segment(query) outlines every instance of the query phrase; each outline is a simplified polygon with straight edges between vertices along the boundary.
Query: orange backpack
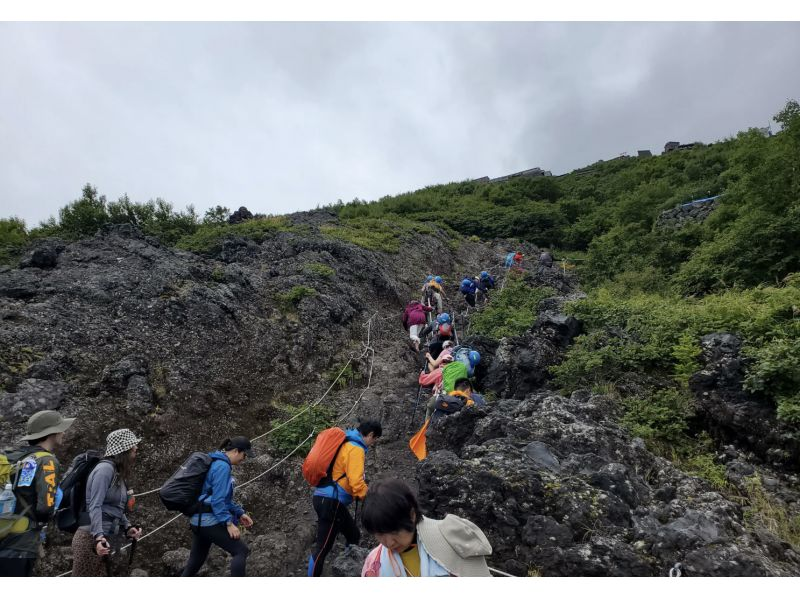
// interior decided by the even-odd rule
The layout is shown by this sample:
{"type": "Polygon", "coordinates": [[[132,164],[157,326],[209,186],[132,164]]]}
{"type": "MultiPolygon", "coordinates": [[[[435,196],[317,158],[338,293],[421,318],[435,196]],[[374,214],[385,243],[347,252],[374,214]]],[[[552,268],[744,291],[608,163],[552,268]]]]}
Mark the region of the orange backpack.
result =
{"type": "Polygon", "coordinates": [[[310,485],[317,487],[331,485],[337,481],[332,479],[332,471],[335,460],[341,448],[347,441],[345,431],[337,427],[333,427],[322,431],[317,437],[309,453],[303,463],[302,470],[303,476],[310,485]]]}

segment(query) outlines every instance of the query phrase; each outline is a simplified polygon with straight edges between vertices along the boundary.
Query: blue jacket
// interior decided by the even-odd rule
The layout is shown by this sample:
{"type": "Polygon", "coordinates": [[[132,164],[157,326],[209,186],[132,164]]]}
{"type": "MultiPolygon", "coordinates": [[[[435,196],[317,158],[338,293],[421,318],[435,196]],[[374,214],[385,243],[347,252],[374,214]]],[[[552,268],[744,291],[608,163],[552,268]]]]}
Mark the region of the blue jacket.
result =
{"type": "Polygon", "coordinates": [[[495,288],[495,283],[494,279],[491,275],[485,278],[481,278],[477,286],[480,290],[493,289],[495,288]]]}
{"type": "Polygon", "coordinates": [[[200,501],[211,506],[212,512],[192,515],[189,522],[193,525],[209,526],[231,522],[238,524],[239,517],[245,513],[244,509],[233,501],[233,494],[235,482],[231,474],[231,464],[227,456],[221,451],[214,451],[209,454],[213,460],[205,479],[200,501]]]}
{"type": "Polygon", "coordinates": [[[332,475],[335,480],[343,474],[347,476],[334,484],[315,488],[313,495],[336,499],[343,505],[350,505],[354,499],[351,493],[353,487],[357,488],[356,493],[360,496],[366,493],[366,485],[363,481],[364,461],[368,448],[364,442],[362,435],[357,429],[347,429],[346,434],[347,440],[340,450],[335,460],[332,470],[332,475]],[[363,449],[363,457],[359,454],[363,449]]]}

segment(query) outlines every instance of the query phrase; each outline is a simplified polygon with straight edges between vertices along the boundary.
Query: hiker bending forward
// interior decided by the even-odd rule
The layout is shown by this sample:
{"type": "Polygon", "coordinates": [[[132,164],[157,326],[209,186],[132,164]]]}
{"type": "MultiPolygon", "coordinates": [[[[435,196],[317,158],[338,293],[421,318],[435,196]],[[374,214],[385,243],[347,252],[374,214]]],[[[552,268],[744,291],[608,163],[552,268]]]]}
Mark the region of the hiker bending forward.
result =
{"type": "Polygon", "coordinates": [[[315,577],[322,576],[325,559],[333,546],[339,532],[343,533],[347,545],[357,545],[360,540],[360,532],[348,509],[353,500],[363,500],[367,493],[368,487],[364,477],[364,468],[366,453],[377,441],[382,433],[381,423],[372,419],[360,423],[357,429],[347,429],[346,440],[339,450],[333,462],[330,473],[314,491],[312,502],[318,517],[318,522],[315,551],[309,559],[308,568],[308,576],[315,577]]]}
{"type": "Polygon", "coordinates": [[[142,532],[141,528],[130,524],[126,515],[127,499],[127,479],[131,475],[140,439],[129,429],[119,429],[108,434],[105,456],[92,470],[88,477],[86,487],[86,516],[89,521],[79,527],[73,537],[72,545],[73,555],[73,576],[127,576],[127,559],[123,559],[120,550],[129,540],[138,540],[142,532]]]}
{"type": "Polygon", "coordinates": [[[490,543],[478,526],[467,520],[448,513],[443,520],[428,519],[421,514],[416,497],[410,487],[403,481],[395,479],[377,481],[370,490],[364,508],[362,520],[365,529],[374,535],[380,544],[366,558],[362,571],[362,577],[487,577],[491,575],[485,559],[493,551],[490,543]]]}
{"type": "Polygon", "coordinates": [[[245,512],[242,506],[233,501],[234,481],[231,473],[232,467],[241,464],[246,458],[253,456],[250,440],[244,437],[234,437],[223,442],[219,450],[208,453],[213,460],[206,476],[200,498],[201,506],[198,513],[191,516],[190,522],[193,538],[190,555],[181,576],[193,576],[200,570],[208,555],[211,545],[215,544],[232,555],[231,566],[231,576],[246,576],[246,560],[250,550],[240,537],[239,523],[248,528],[253,525],[252,519],[245,512]]]}

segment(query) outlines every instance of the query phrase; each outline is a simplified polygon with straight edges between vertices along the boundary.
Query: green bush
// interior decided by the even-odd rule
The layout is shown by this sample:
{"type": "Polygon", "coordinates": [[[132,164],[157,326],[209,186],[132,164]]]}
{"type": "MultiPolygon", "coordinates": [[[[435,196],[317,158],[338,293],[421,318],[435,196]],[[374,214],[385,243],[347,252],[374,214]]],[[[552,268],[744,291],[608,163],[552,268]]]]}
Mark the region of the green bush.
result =
{"type": "Polygon", "coordinates": [[[303,272],[307,274],[319,276],[325,278],[329,278],[333,277],[337,272],[331,267],[321,263],[308,263],[303,266],[303,272]]]}
{"type": "Polygon", "coordinates": [[[624,413],[621,422],[629,431],[631,435],[643,438],[647,443],[649,448],[658,454],[668,454],[671,448],[685,442],[688,429],[687,420],[694,414],[693,399],[685,392],[673,389],[668,389],[655,392],[648,396],[623,398],[624,413]]]}
{"type": "Polygon", "coordinates": [[[413,233],[426,234],[433,234],[434,228],[428,224],[403,219],[396,216],[391,216],[386,218],[358,217],[350,218],[337,225],[324,225],[319,228],[324,236],[348,242],[370,250],[388,253],[397,253],[402,243],[411,239],[413,233]]]}
{"type": "Polygon", "coordinates": [[[312,297],[317,295],[317,291],[315,289],[302,285],[298,285],[293,287],[288,291],[284,293],[280,293],[275,296],[279,307],[284,313],[294,311],[302,300],[307,297],[312,297]]]}
{"type": "MultiPolygon", "coordinates": [[[[334,415],[333,410],[323,403],[321,403],[303,413],[300,413],[308,406],[281,406],[282,414],[272,424],[276,425],[295,417],[291,422],[272,433],[269,437],[270,443],[280,455],[287,454],[305,440],[312,431],[319,432],[333,425],[334,415]]],[[[307,455],[314,441],[313,437],[294,454],[302,456],[307,455]]]]}
{"type": "Polygon", "coordinates": [[[261,242],[278,232],[293,230],[289,221],[285,216],[273,216],[275,217],[255,218],[235,225],[221,224],[200,225],[195,232],[181,237],[176,243],[176,248],[206,255],[217,255],[221,251],[224,240],[228,238],[243,238],[252,240],[256,242],[261,242]]]}
{"type": "Polygon", "coordinates": [[[13,218],[0,219],[0,264],[9,263],[18,256],[28,243],[28,234],[23,220],[12,217],[13,218]]]}
{"type": "Polygon", "coordinates": [[[605,287],[597,290],[591,298],[568,305],[567,310],[585,323],[585,334],[577,338],[562,363],[551,368],[557,384],[567,390],[604,383],[618,383],[634,377],[649,376],[671,379],[684,389],[690,375],[699,369],[699,339],[708,333],[729,332],[742,337],[744,354],[748,359],[746,387],[773,400],[778,408],[779,417],[789,422],[798,422],[800,378],[800,320],[793,314],[800,303],[800,290],[791,278],[786,285],[779,287],[762,287],[739,291],[733,290],[700,298],[685,298],[644,293],[620,294],[605,287]]]}
{"type": "Polygon", "coordinates": [[[523,279],[509,277],[504,288],[500,291],[495,291],[491,296],[491,301],[485,308],[471,316],[470,325],[470,333],[484,335],[496,339],[521,335],[530,329],[536,320],[540,302],[555,293],[552,289],[545,287],[532,287],[526,284],[523,279]]]}

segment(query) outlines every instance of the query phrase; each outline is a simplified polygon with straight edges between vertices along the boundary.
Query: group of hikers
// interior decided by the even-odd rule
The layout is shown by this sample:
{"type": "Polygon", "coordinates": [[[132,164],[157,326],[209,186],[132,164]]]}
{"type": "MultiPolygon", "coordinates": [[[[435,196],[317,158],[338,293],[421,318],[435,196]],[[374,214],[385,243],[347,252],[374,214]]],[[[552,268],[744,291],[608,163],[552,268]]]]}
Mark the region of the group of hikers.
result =
{"type": "MultiPolygon", "coordinates": [[[[53,522],[63,531],[72,532],[73,576],[120,576],[128,573],[137,541],[142,537],[143,529],[129,520],[135,500],[129,484],[141,438],[125,427],[108,433],[104,451],[88,450],[75,457],[65,475],[54,453],[76,418],[67,418],[50,409],[30,416],[22,445],[0,455],[0,576],[30,576],[43,549],[48,523],[53,522]]],[[[413,492],[401,479],[385,479],[368,486],[364,473],[366,454],[382,436],[381,422],[369,419],[350,429],[330,428],[320,433],[303,464],[303,475],[314,489],[311,500],[317,516],[316,544],[308,562],[308,576],[322,576],[324,564],[340,532],[345,539],[345,553],[360,542],[360,531],[349,505],[363,501],[361,523],[380,542],[363,563],[362,576],[490,576],[485,559],[493,549],[483,533],[474,523],[451,514],[438,521],[423,516],[413,492]]],[[[235,482],[231,470],[254,455],[250,440],[242,435],[224,440],[217,451],[193,453],[158,491],[164,505],[187,516],[193,543],[181,576],[197,575],[214,544],[231,554],[231,576],[245,576],[249,548],[241,536],[241,529],[253,527],[253,519],[234,499],[235,482]]],[[[429,275],[422,288],[422,299],[409,302],[401,320],[418,355],[425,340],[424,364],[418,378],[419,388],[431,389],[423,427],[409,444],[420,460],[427,455],[424,440],[429,423],[468,407],[486,405],[484,398],[475,392],[471,380],[481,359],[479,351],[460,345],[451,315],[444,309],[446,297],[442,276],[429,275]]],[[[496,282],[487,270],[477,276],[464,278],[459,288],[469,306],[475,307],[477,297],[486,301],[496,282]]],[[[521,268],[522,252],[510,252],[504,264],[509,268],[521,268]]],[[[552,267],[552,257],[545,251],[539,259],[540,266],[552,267]]]]}
{"type": "MultiPolygon", "coordinates": [[[[134,503],[128,485],[141,439],[129,429],[117,429],[108,434],[104,451],[88,451],[77,456],[64,476],[55,452],[75,420],[48,409],[29,417],[22,445],[0,457],[0,508],[0,576],[30,577],[43,548],[47,525],[54,520],[60,529],[72,532],[72,576],[123,576],[129,572],[133,551],[144,530],[128,519],[134,503]]],[[[450,514],[440,521],[424,517],[412,490],[401,479],[383,479],[368,487],[364,473],[366,453],[383,434],[380,421],[367,420],[346,431],[333,427],[319,434],[303,465],[303,474],[314,486],[312,502],[318,518],[315,550],[309,558],[308,576],[322,576],[324,563],[340,532],[346,540],[345,553],[360,542],[360,530],[348,507],[355,501],[363,501],[362,526],[380,542],[363,563],[363,576],[443,576],[490,575],[485,559],[492,548],[482,531],[471,522],[450,514]]],[[[241,436],[224,440],[217,451],[194,453],[158,491],[166,507],[180,510],[187,516],[193,539],[189,556],[180,576],[197,575],[213,544],[231,554],[230,576],[245,576],[249,549],[239,529],[253,526],[253,520],[233,498],[235,486],[232,469],[254,455],[250,440],[241,436]]]]}

